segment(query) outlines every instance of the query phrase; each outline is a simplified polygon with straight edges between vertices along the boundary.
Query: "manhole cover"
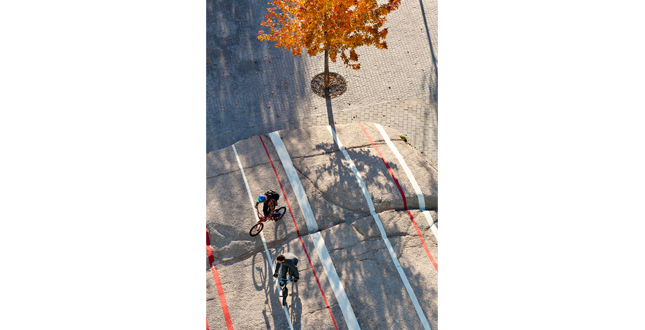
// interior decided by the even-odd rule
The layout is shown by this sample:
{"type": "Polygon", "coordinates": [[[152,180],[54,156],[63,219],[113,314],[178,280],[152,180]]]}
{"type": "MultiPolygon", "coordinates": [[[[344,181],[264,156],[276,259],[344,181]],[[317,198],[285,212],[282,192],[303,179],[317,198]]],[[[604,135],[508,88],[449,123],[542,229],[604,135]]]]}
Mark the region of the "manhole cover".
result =
{"type": "MultiPolygon", "coordinates": [[[[343,94],[347,89],[347,84],[345,79],[341,75],[334,72],[329,72],[329,98],[334,98],[339,96],[343,94]]],[[[313,92],[317,95],[324,98],[326,97],[324,85],[325,74],[323,73],[315,75],[311,82],[311,87],[313,92]]]]}

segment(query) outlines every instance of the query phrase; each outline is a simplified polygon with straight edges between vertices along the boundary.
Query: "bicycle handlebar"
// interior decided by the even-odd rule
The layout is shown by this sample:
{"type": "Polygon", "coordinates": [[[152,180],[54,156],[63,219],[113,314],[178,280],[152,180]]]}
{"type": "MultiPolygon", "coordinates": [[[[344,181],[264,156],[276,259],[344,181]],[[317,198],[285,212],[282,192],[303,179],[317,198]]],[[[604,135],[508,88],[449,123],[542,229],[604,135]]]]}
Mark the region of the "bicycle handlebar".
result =
{"type": "Polygon", "coordinates": [[[285,285],[294,280],[294,278],[293,277],[289,279],[285,279],[280,277],[281,276],[276,277],[278,278],[280,285],[284,286],[285,285]]]}

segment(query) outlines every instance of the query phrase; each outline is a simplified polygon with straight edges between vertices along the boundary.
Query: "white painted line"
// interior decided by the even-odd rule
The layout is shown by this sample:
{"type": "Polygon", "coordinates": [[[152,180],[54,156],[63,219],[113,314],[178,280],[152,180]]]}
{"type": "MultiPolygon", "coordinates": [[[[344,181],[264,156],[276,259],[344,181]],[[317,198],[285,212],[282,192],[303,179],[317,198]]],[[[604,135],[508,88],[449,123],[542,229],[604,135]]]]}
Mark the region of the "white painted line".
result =
{"type": "Polygon", "coordinates": [[[360,329],[359,325],[346,293],[333,264],[331,257],[330,257],[323,238],[319,232],[310,234],[316,250],[327,275],[328,280],[339,304],[339,306],[347,324],[348,329],[360,329]]]}
{"type": "Polygon", "coordinates": [[[293,188],[307,225],[310,234],[318,231],[318,227],[314,216],[308,201],[308,199],[291,159],[278,132],[271,132],[269,135],[282,163],[284,169],[293,188]]]}
{"type": "Polygon", "coordinates": [[[283,143],[278,132],[272,132],[269,135],[282,163],[284,169],[297,198],[308,228],[309,234],[313,241],[315,249],[319,257],[342,313],[349,330],[359,330],[360,327],[345,291],[336,271],[333,262],[330,257],[323,238],[318,231],[318,227],[306,194],[286,148],[283,143]]]}
{"type": "MultiPolygon", "coordinates": [[[[248,195],[250,199],[251,205],[254,211],[253,212],[256,222],[259,221],[257,214],[256,208],[255,207],[255,203],[246,178],[244,172],[242,165],[235,147],[236,146],[232,145],[236,158],[238,164],[240,168],[248,195]]],[[[272,272],[275,266],[272,258],[267,246],[265,238],[262,231],[260,234],[266,254],[268,259],[267,259],[271,267],[270,271],[272,272]]],[[[283,306],[284,311],[287,318],[290,329],[293,330],[292,322],[291,320],[286,306],[283,306]]],[[[276,292],[279,292],[278,284],[277,281],[273,281],[276,292]]],[[[270,277],[270,280],[273,280],[273,277],[270,277]]]]}
{"type": "Polygon", "coordinates": [[[425,210],[425,201],[421,190],[417,182],[402,156],[396,147],[392,142],[387,134],[384,130],[380,124],[374,123],[374,124],[383,137],[386,143],[391,149],[402,166],[417,195],[419,203],[419,208],[424,215],[434,235],[438,242],[438,229],[434,223],[431,216],[429,212],[425,210]]]}
{"type": "Polygon", "coordinates": [[[375,211],[375,209],[371,198],[367,190],[366,186],[361,178],[355,165],[347,153],[344,147],[338,138],[337,139],[336,133],[330,126],[326,126],[332,135],[333,139],[337,144],[348,162],[350,167],[354,174],[359,180],[358,180],[361,190],[368,205],[370,212],[375,211]]]}
{"type": "Polygon", "coordinates": [[[429,323],[420,305],[416,296],[411,287],[408,279],[401,267],[395,252],[393,249],[378,215],[375,213],[372,202],[371,197],[367,191],[366,186],[349,155],[334,131],[331,126],[327,126],[335,142],[336,142],[348,163],[354,173],[359,185],[363,191],[367,202],[370,207],[370,212],[374,219],[379,229],[381,236],[387,247],[388,251],[410,297],[421,322],[426,330],[431,330],[429,323]]]}

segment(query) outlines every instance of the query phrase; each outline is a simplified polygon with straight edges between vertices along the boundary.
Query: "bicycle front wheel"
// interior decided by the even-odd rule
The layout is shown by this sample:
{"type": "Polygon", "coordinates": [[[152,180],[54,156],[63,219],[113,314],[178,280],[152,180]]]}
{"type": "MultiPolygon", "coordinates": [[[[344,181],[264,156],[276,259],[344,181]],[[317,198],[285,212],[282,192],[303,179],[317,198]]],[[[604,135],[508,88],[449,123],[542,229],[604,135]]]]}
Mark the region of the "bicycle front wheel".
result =
{"type": "Polygon", "coordinates": [[[274,211],[273,216],[276,220],[276,221],[281,219],[284,215],[286,211],[286,208],[284,207],[280,207],[274,211]]]}
{"type": "Polygon", "coordinates": [[[256,223],[251,229],[249,233],[251,237],[256,236],[261,232],[263,228],[263,224],[261,223],[256,223]]]}

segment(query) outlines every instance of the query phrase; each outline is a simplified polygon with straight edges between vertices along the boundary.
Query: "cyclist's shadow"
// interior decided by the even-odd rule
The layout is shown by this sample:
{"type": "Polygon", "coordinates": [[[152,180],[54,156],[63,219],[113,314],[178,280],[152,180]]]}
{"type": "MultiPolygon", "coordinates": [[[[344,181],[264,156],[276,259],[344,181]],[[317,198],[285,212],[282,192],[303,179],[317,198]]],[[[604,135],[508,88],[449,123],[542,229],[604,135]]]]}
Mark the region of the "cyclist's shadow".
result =
{"type": "Polygon", "coordinates": [[[286,215],[282,217],[283,218],[274,223],[274,237],[279,237],[278,234],[278,230],[282,231],[284,234],[280,237],[285,237],[289,234],[288,233],[287,227],[285,221],[285,216],[288,214],[284,214],[286,215]]]}
{"type": "Polygon", "coordinates": [[[298,293],[298,284],[294,283],[290,291],[291,298],[287,306],[289,311],[290,316],[294,329],[301,329],[301,323],[302,305],[301,300],[298,293]]]}
{"type": "Polygon", "coordinates": [[[266,255],[263,251],[259,251],[254,253],[252,257],[252,270],[253,268],[252,276],[255,289],[259,291],[264,289],[266,298],[265,303],[268,302],[268,297],[272,294],[275,289],[273,286],[274,282],[272,279],[273,269],[273,265],[269,264],[270,261],[267,262],[266,255]],[[262,262],[261,266],[257,264],[257,258],[259,255],[262,262]]]}

